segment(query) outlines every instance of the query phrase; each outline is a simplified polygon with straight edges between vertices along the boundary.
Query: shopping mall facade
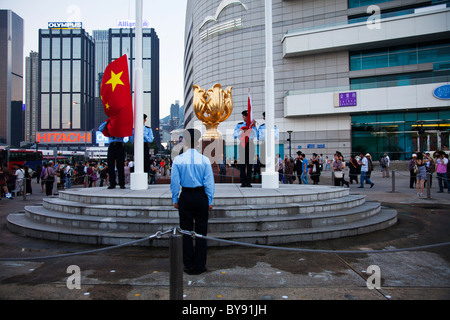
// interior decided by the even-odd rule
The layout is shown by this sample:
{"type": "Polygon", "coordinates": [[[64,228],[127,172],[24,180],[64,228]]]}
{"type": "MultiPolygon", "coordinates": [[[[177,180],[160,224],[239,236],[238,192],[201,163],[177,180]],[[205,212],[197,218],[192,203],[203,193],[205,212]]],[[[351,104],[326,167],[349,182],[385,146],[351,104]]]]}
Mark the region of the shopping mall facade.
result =
{"type": "MultiPolygon", "coordinates": [[[[414,151],[450,149],[450,1],[395,0],[391,1],[347,0],[272,0],[273,20],[273,64],[275,79],[275,121],[280,133],[276,153],[295,156],[300,149],[308,158],[314,153],[331,156],[338,150],[347,156],[353,153],[370,152],[375,160],[386,152],[394,159],[409,159],[414,151]]],[[[227,157],[234,157],[239,142],[232,139],[232,132],[237,122],[242,121],[241,112],[247,108],[248,91],[252,98],[253,114],[259,125],[263,123],[262,113],[265,109],[265,13],[263,0],[210,0],[188,0],[187,7],[185,37],[185,127],[205,129],[192,110],[194,84],[207,90],[219,82],[223,87],[232,86],[234,109],[232,115],[218,127],[227,141],[227,157]]]]}

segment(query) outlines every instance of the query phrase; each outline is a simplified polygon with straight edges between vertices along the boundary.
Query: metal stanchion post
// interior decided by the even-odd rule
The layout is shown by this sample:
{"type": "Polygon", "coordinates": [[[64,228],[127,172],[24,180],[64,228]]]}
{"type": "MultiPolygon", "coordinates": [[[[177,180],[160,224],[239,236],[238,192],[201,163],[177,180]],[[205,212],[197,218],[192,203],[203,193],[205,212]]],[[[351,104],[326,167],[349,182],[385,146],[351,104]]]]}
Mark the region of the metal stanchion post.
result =
{"type": "Polygon", "coordinates": [[[396,170],[392,170],[391,172],[392,180],[392,193],[393,193],[397,192],[394,190],[396,189],[395,182],[395,176],[396,170]]]}
{"type": "Polygon", "coordinates": [[[427,175],[427,181],[426,179],[427,186],[426,184],[427,194],[427,199],[430,199],[431,195],[431,176],[430,172],[427,172],[426,177],[427,175]]]}
{"type": "Polygon", "coordinates": [[[169,260],[170,268],[170,300],[183,300],[183,247],[182,249],[183,244],[182,240],[183,236],[179,234],[176,228],[175,228],[169,239],[169,252],[170,262],[169,260]]]}

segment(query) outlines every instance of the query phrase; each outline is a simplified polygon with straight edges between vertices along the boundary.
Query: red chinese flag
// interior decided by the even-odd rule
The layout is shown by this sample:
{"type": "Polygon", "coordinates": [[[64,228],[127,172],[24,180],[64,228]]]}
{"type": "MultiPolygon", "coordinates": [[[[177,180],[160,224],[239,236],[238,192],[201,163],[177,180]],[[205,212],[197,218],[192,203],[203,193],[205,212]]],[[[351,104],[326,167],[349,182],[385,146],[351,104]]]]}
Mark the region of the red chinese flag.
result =
{"type": "Polygon", "coordinates": [[[105,114],[110,118],[106,120],[108,123],[103,133],[106,137],[125,137],[132,136],[133,132],[133,112],[131,91],[128,68],[128,60],[126,55],[123,56],[114,61],[107,66],[104,73],[100,92],[105,114]]]}

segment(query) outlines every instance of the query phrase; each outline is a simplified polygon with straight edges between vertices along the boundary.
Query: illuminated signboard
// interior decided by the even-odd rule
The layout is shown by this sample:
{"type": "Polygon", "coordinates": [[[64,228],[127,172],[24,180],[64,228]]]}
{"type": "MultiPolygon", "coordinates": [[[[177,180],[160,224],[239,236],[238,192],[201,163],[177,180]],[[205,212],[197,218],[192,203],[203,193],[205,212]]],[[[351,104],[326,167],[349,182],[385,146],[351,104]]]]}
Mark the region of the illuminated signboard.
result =
{"type": "Polygon", "coordinates": [[[36,143],[49,144],[84,144],[86,143],[91,144],[92,140],[92,136],[91,132],[77,131],[51,131],[47,132],[36,132],[36,143]]]}
{"type": "Polygon", "coordinates": [[[82,29],[82,22],[48,22],[48,28],[51,29],[82,29]]]}

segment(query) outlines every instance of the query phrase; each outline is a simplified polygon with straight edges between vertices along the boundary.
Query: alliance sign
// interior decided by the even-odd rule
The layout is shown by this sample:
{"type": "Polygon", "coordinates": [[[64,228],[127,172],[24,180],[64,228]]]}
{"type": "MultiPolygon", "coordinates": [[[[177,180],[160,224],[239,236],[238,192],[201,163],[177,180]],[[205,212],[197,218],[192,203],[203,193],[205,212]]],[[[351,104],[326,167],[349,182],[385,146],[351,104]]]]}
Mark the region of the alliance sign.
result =
{"type": "Polygon", "coordinates": [[[36,143],[47,144],[86,144],[84,143],[91,144],[92,142],[92,132],[76,131],[50,131],[46,132],[36,132],[36,143]]]}

